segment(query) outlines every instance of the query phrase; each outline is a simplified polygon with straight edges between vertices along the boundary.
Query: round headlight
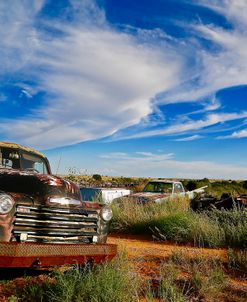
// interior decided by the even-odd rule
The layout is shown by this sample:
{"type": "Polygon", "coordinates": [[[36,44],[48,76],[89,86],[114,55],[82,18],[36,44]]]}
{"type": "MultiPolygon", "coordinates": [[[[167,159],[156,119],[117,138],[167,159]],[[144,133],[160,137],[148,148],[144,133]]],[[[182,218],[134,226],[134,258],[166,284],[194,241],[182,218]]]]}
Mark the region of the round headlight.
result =
{"type": "Polygon", "coordinates": [[[107,221],[107,222],[111,220],[112,216],[113,216],[111,208],[107,206],[104,206],[101,210],[101,216],[103,220],[107,221]]]}
{"type": "Polygon", "coordinates": [[[1,194],[0,197],[0,214],[6,214],[10,212],[13,207],[14,203],[13,199],[9,195],[5,194],[1,194]]]}

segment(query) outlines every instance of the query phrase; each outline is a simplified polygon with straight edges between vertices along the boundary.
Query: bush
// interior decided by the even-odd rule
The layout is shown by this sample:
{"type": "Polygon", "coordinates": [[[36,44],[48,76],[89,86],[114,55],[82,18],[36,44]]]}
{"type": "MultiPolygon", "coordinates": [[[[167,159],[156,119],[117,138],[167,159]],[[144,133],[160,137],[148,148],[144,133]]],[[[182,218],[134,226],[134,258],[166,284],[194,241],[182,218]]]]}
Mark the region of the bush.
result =
{"type": "Polygon", "coordinates": [[[195,190],[197,187],[197,182],[193,180],[192,180],[188,181],[188,182],[185,187],[187,187],[185,188],[189,191],[195,190]]]}
{"type": "Polygon", "coordinates": [[[98,181],[102,181],[102,176],[99,174],[95,174],[91,177],[95,180],[98,181]]]}

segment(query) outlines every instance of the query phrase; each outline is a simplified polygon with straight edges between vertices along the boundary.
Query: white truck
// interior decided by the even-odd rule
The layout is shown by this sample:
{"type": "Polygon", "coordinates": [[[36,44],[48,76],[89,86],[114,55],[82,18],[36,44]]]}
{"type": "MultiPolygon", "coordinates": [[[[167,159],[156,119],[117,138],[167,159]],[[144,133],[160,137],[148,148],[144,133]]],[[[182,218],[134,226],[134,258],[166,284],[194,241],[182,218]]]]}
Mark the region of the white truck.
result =
{"type": "Polygon", "coordinates": [[[105,188],[87,187],[80,187],[80,190],[82,197],[83,200],[92,201],[96,201],[101,202],[105,204],[111,204],[111,203],[114,199],[124,197],[122,196],[127,196],[131,194],[131,190],[123,188],[105,188]]]}
{"type": "Polygon", "coordinates": [[[183,185],[180,181],[168,180],[159,179],[155,179],[149,181],[144,188],[142,192],[135,193],[130,195],[130,198],[134,199],[141,203],[146,203],[152,201],[158,203],[165,199],[169,197],[182,196],[186,196],[186,195],[191,199],[193,199],[195,193],[203,192],[204,190],[207,186],[191,191],[186,192],[183,185]]]}

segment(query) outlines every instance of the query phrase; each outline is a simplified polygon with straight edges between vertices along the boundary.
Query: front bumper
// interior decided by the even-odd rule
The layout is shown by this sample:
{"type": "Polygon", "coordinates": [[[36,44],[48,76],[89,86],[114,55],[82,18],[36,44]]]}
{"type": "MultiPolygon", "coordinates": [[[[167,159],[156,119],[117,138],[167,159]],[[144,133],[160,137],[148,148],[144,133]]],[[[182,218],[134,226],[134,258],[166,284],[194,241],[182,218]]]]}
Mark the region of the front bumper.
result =
{"type": "Polygon", "coordinates": [[[111,260],[117,254],[117,245],[111,244],[46,244],[28,243],[6,242],[2,242],[0,245],[0,267],[10,268],[11,267],[24,267],[28,268],[58,266],[68,264],[86,264],[87,262],[98,263],[111,260]]]}

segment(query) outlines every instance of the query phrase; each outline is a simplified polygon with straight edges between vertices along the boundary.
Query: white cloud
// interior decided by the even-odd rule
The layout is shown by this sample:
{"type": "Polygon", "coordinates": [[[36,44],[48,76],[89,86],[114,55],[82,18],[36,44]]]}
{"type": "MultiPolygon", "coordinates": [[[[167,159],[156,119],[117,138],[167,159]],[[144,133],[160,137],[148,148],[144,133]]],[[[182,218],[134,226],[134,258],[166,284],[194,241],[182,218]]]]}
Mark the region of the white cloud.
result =
{"type": "Polygon", "coordinates": [[[21,92],[22,94],[26,96],[26,97],[30,99],[31,97],[32,99],[32,94],[27,90],[26,89],[22,89],[21,92]]]}
{"type": "Polygon", "coordinates": [[[1,69],[0,70],[0,77],[7,74],[18,71],[29,63],[35,50],[39,43],[36,31],[34,27],[34,21],[35,17],[42,7],[44,2],[43,0],[35,0],[31,1],[25,0],[14,0],[10,2],[8,1],[0,1],[0,37],[1,41],[0,56],[1,69]]]}
{"type": "Polygon", "coordinates": [[[218,139],[232,139],[247,138],[247,129],[243,129],[243,130],[233,132],[231,135],[221,136],[218,137],[218,139]]]}
{"type": "Polygon", "coordinates": [[[181,142],[186,141],[190,141],[197,140],[203,138],[203,136],[199,135],[195,135],[191,136],[182,138],[175,139],[175,141],[183,141],[181,142]]]}
{"type": "MultiPolygon", "coordinates": [[[[168,36],[164,34],[165,42],[155,47],[148,43],[151,32],[143,30],[137,38],[114,30],[107,23],[104,12],[92,1],[71,0],[70,14],[75,18],[70,25],[64,20],[59,23],[56,19],[51,23],[43,23],[41,27],[36,26],[39,14],[45,2],[27,0],[15,1],[11,5],[6,1],[0,1],[0,38],[2,42],[0,52],[1,76],[19,71],[25,80],[33,80],[37,82],[36,92],[46,91],[46,102],[38,109],[34,109],[30,115],[14,120],[2,120],[0,124],[0,133],[9,139],[40,148],[49,148],[67,145],[111,135],[124,128],[146,121],[146,127],[151,123],[162,124],[162,130],[142,131],[135,135],[129,135],[128,138],[185,133],[198,129],[198,130],[227,121],[240,119],[246,113],[236,114],[208,114],[199,120],[188,119],[163,128],[164,120],[147,120],[148,115],[157,110],[157,105],[154,101],[156,95],[161,92],[165,93],[158,102],[162,103],[197,101],[223,88],[246,83],[247,73],[247,39],[246,20],[247,8],[246,1],[201,1],[200,3],[226,16],[234,27],[231,31],[216,26],[199,24],[186,27],[219,46],[220,50],[212,52],[204,49],[196,40],[181,41],[173,39],[169,42],[168,36]],[[51,36],[38,30],[43,27],[48,27],[55,32],[61,32],[56,36],[51,36]],[[187,64],[193,56],[195,60],[194,65],[187,64]],[[141,43],[138,39],[142,35],[141,43]]],[[[221,105],[213,99],[211,105],[204,108],[204,111],[216,111],[221,105]]],[[[162,36],[162,32],[156,29],[153,34],[162,36]]]]}
{"type": "Polygon", "coordinates": [[[123,137],[121,137],[125,139],[136,138],[147,137],[165,135],[173,135],[185,133],[201,129],[223,123],[236,120],[240,120],[247,117],[247,111],[242,111],[244,112],[236,113],[211,113],[207,115],[204,119],[200,120],[196,120],[188,119],[188,117],[185,121],[174,123],[174,125],[168,126],[162,129],[150,130],[139,132],[135,134],[123,137]]]}
{"type": "MultiPolygon", "coordinates": [[[[37,81],[40,90],[47,92],[47,98],[45,104],[30,115],[16,120],[7,120],[1,121],[1,131],[10,139],[40,148],[49,148],[77,143],[82,141],[99,138],[110,135],[120,129],[139,123],[141,119],[152,112],[152,98],[160,91],[171,89],[179,78],[180,63],[177,59],[171,64],[171,55],[168,50],[165,54],[159,49],[152,46],[140,44],[132,37],[126,34],[117,32],[105,24],[100,27],[96,27],[86,23],[75,23],[71,25],[64,23],[49,25],[64,34],[58,38],[41,36],[33,26],[37,7],[30,14],[28,24],[20,22],[12,42],[5,45],[4,51],[11,52],[16,45],[20,45],[20,66],[24,71],[37,81]],[[31,47],[27,59],[26,54],[21,47],[24,34],[17,38],[23,27],[26,33],[31,32],[35,38],[35,47],[31,47]]],[[[29,1],[19,3],[20,11],[17,19],[23,19],[24,12],[29,1]]],[[[81,6],[81,14],[88,13],[89,2],[87,0],[86,13],[81,6]]],[[[91,12],[102,15],[100,11],[91,6],[91,12]]],[[[5,26],[14,31],[12,23],[8,22],[5,26]]],[[[78,8],[79,2],[75,0],[74,4],[78,8]]],[[[3,8],[7,11],[7,4],[3,8]]]]}
{"type": "Polygon", "coordinates": [[[228,87],[242,85],[246,84],[247,72],[247,53],[245,50],[247,46],[247,31],[246,26],[247,4],[246,0],[235,0],[237,1],[222,0],[218,1],[203,0],[194,2],[198,5],[203,5],[215,11],[225,17],[233,27],[232,29],[227,29],[211,24],[206,25],[202,23],[190,26],[185,24],[186,29],[192,29],[198,36],[206,39],[215,46],[217,46],[219,50],[212,50],[204,49],[196,40],[190,40],[187,44],[187,49],[192,46],[191,51],[196,59],[194,65],[189,67],[191,71],[185,80],[183,85],[172,91],[166,97],[172,102],[191,100],[197,100],[213,93],[221,89],[228,87]]]}
{"type": "MultiPolygon", "coordinates": [[[[220,164],[210,161],[179,161],[167,154],[154,154],[148,152],[149,156],[145,155],[128,154],[128,156],[120,157],[117,160],[117,157],[114,158],[114,171],[111,171],[111,174],[122,175],[126,176],[159,177],[188,178],[204,178],[204,177],[216,179],[246,179],[247,171],[247,166],[242,166],[227,164],[220,164]]],[[[110,159],[104,163],[106,168],[113,165],[110,159]]]]}

